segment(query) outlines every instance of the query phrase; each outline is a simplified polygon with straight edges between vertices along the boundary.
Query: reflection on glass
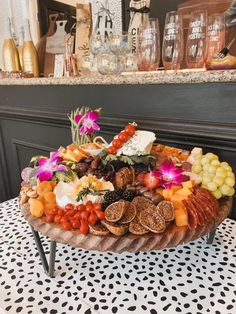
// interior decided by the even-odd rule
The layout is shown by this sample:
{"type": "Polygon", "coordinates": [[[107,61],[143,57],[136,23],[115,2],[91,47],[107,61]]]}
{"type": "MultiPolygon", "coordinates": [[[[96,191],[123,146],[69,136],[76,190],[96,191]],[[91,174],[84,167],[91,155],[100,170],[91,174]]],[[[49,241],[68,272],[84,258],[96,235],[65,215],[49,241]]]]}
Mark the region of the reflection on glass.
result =
{"type": "Polygon", "coordinates": [[[110,52],[106,52],[104,53],[100,53],[97,57],[97,68],[99,73],[103,75],[111,75],[118,74],[119,72],[119,64],[117,60],[117,56],[110,52]]]}
{"type": "Polygon", "coordinates": [[[172,11],[167,13],[166,16],[164,32],[163,40],[162,55],[162,59],[164,67],[167,70],[178,70],[180,67],[183,57],[183,43],[182,28],[182,24],[180,18],[180,17],[176,11],[172,11]]]}
{"type": "Polygon", "coordinates": [[[224,14],[213,14],[208,17],[207,36],[207,58],[206,63],[208,66],[211,62],[213,57],[216,53],[220,52],[225,45],[225,18],[224,14]]]}
{"type": "Polygon", "coordinates": [[[206,34],[207,16],[207,12],[204,10],[200,10],[196,11],[193,11],[191,15],[188,32],[186,50],[186,61],[188,68],[203,68],[205,65],[206,40],[206,34]]]}
{"type": "Polygon", "coordinates": [[[131,39],[128,33],[125,33],[121,34],[111,34],[111,35],[109,39],[109,45],[110,49],[113,53],[117,55],[120,54],[126,54],[132,51],[132,48],[131,39]]]}
{"type": "Polygon", "coordinates": [[[140,29],[138,39],[138,67],[140,71],[153,71],[158,70],[160,61],[160,36],[159,23],[158,19],[149,19],[144,23],[140,29]]]}

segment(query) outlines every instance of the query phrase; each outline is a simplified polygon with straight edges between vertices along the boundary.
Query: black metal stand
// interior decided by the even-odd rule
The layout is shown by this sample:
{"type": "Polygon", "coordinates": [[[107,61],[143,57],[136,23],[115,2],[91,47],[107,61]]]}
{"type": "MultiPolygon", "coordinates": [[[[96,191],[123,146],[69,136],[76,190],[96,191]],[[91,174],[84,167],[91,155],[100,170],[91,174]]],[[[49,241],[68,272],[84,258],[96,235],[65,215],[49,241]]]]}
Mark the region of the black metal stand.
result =
{"type": "Polygon", "coordinates": [[[56,248],[56,243],[55,241],[51,241],[50,245],[49,264],[48,263],[44,249],[39,235],[38,232],[31,227],[34,238],[39,254],[44,270],[47,275],[52,278],[53,277],[54,277],[55,264],[56,248]]]}
{"type": "MultiPolygon", "coordinates": [[[[55,241],[51,241],[50,244],[49,263],[48,263],[44,249],[38,232],[31,227],[34,238],[39,254],[44,270],[47,275],[52,278],[54,277],[55,265],[56,250],[56,246],[57,242],[55,241]]],[[[212,244],[215,237],[216,229],[215,229],[207,235],[207,244],[212,244]]]]}
{"type": "Polygon", "coordinates": [[[215,237],[216,229],[214,230],[207,235],[207,244],[212,244],[215,237]]]}

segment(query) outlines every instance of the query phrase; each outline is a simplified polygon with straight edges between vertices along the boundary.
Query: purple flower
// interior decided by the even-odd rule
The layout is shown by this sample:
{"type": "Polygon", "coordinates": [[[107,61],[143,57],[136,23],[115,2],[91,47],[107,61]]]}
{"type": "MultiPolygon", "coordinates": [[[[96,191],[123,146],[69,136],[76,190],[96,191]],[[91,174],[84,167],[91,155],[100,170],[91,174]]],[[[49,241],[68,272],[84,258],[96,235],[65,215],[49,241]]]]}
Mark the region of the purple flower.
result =
{"type": "Polygon", "coordinates": [[[152,175],[156,177],[161,181],[159,181],[159,185],[164,187],[166,189],[171,189],[172,185],[180,185],[182,182],[190,180],[188,179],[190,178],[182,174],[183,172],[183,170],[179,168],[175,167],[174,163],[172,161],[168,161],[162,164],[161,163],[160,170],[158,171],[154,171],[153,170],[152,175]]]}
{"type": "Polygon", "coordinates": [[[84,115],[79,114],[75,116],[75,122],[82,125],[80,128],[80,133],[82,134],[86,134],[90,135],[94,133],[94,131],[96,131],[100,130],[100,128],[98,124],[95,122],[97,121],[99,117],[99,113],[96,111],[92,111],[90,112],[89,112],[84,115]]]}
{"type": "Polygon", "coordinates": [[[61,164],[58,164],[63,160],[59,152],[52,152],[54,153],[50,153],[50,158],[40,158],[38,162],[39,166],[37,170],[36,174],[40,181],[49,181],[53,176],[54,172],[59,171],[67,171],[67,167],[61,164]]]}
{"type": "Polygon", "coordinates": [[[75,121],[78,125],[79,124],[83,116],[84,115],[79,114],[75,116],[75,121]]]}

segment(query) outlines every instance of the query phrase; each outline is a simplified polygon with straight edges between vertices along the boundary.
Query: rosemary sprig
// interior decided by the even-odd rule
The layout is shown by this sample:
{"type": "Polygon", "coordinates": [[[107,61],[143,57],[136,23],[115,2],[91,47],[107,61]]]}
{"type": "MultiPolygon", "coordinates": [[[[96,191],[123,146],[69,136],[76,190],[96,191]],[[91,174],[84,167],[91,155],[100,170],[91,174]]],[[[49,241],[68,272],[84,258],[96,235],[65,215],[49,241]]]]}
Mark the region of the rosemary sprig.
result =
{"type": "Polygon", "coordinates": [[[83,201],[83,197],[88,195],[90,194],[96,196],[100,196],[109,191],[110,190],[105,189],[105,190],[96,191],[91,188],[92,187],[88,187],[83,189],[79,192],[77,199],[77,202],[81,201],[82,199],[83,201]]]}

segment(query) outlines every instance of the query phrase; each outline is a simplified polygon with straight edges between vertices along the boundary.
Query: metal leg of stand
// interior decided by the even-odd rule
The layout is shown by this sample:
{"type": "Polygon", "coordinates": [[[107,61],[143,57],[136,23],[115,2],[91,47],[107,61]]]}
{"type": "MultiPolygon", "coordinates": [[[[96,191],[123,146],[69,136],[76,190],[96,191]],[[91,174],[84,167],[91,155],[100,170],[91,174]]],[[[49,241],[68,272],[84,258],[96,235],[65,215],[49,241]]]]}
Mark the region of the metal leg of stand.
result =
{"type": "Polygon", "coordinates": [[[47,275],[52,278],[54,275],[55,265],[56,247],[56,242],[51,240],[50,247],[49,265],[43,247],[40,237],[37,231],[34,230],[33,227],[31,227],[34,238],[39,254],[44,270],[47,275]]]}
{"type": "Polygon", "coordinates": [[[55,241],[51,241],[50,248],[50,252],[49,265],[49,269],[48,274],[50,278],[51,276],[51,279],[54,275],[55,265],[56,247],[56,243],[55,241]]]}
{"type": "Polygon", "coordinates": [[[48,263],[46,257],[42,244],[40,237],[37,231],[36,231],[31,227],[34,238],[39,254],[41,260],[45,273],[48,273],[49,269],[48,263]]]}
{"type": "Polygon", "coordinates": [[[214,230],[208,234],[207,237],[207,244],[212,244],[215,236],[216,230],[214,230]]]}

